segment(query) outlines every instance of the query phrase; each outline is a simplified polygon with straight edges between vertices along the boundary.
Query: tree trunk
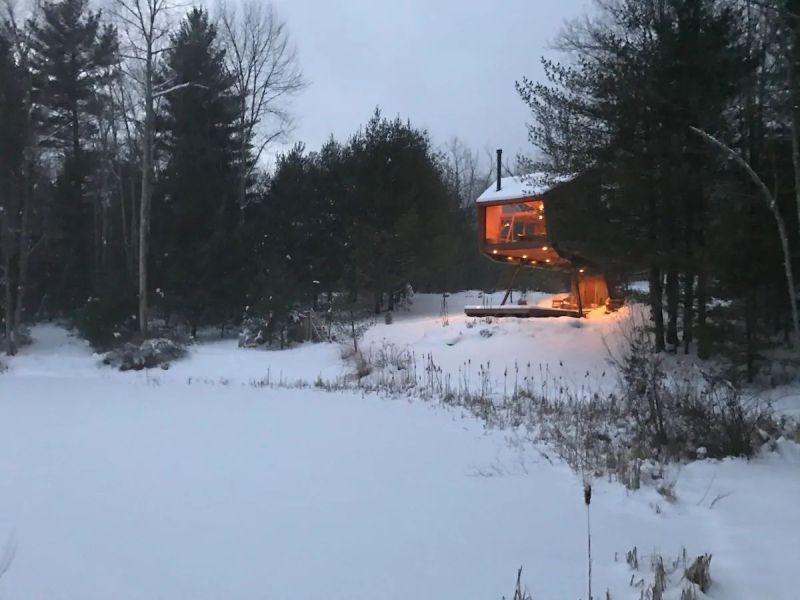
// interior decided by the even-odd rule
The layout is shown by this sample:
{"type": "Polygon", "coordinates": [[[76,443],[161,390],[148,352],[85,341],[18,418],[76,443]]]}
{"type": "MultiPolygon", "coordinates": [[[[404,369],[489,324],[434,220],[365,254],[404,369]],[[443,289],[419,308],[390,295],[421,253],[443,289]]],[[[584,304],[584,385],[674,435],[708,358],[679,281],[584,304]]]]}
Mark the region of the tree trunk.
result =
{"type": "Polygon", "coordinates": [[[710,356],[710,342],[707,327],[707,312],[706,308],[707,294],[707,277],[705,272],[705,268],[701,266],[697,279],[697,286],[696,290],[697,302],[697,353],[699,358],[707,360],[710,356]]]}
{"type": "MultiPolygon", "coordinates": [[[[798,225],[800,225],[800,108],[798,105],[800,101],[795,85],[796,81],[795,70],[797,68],[795,56],[790,56],[787,68],[787,79],[790,107],[790,112],[792,155],[792,159],[794,175],[794,186],[798,225]]],[[[793,31],[795,40],[792,41],[800,45],[800,32],[793,31]]],[[[798,54],[798,49],[792,48],[789,54],[798,54]]]]}
{"type": "Polygon", "coordinates": [[[655,338],[655,351],[660,352],[665,351],[664,332],[663,295],[662,277],[660,268],[656,265],[652,265],[650,271],[649,292],[655,338]]]}
{"type": "Polygon", "coordinates": [[[674,267],[670,267],[667,272],[666,281],[667,312],[668,318],[666,336],[666,341],[670,352],[676,352],[679,345],[678,329],[679,311],[679,277],[677,272],[674,267]]]}
{"type": "Polygon", "coordinates": [[[32,182],[28,181],[31,169],[29,164],[24,179],[25,190],[21,195],[22,204],[21,211],[17,281],[13,327],[15,351],[16,353],[17,338],[22,322],[23,312],[27,283],[28,266],[30,254],[30,209],[32,189],[32,182]]]}
{"type": "Polygon", "coordinates": [[[745,295],[745,351],[747,378],[747,383],[752,383],[755,375],[755,360],[756,356],[755,337],[755,308],[754,293],[751,288],[745,295]]]}
{"type": "MultiPolygon", "coordinates": [[[[127,270],[131,262],[132,250],[129,235],[127,219],[127,212],[122,173],[120,172],[117,177],[117,190],[119,198],[120,208],[120,215],[121,219],[120,223],[122,238],[123,253],[125,258],[124,263],[127,270]]],[[[127,274],[130,275],[130,270],[127,274]]]]}
{"type": "Polygon", "coordinates": [[[129,178],[130,184],[130,196],[131,200],[130,213],[130,237],[131,251],[129,265],[129,269],[132,279],[135,278],[138,253],[139,249],[138,238],[139,240],[139,230],[138,226],[139,220],[139,207],[137,204],[137,194],[135,177],[131,174],[129,178]]]}
{"type": "Polygon", "coordinates": [[[4,276],[4,309],[6,354],[12,356],[16,354],[16,337],[14,329],[13,283],[12,264],[12,229],[9,223],[9,210],[3,211],[2,228],[0,232],[2,236],[3,262],[4,276]]]}
{"type": "Polygon", "coordinates": [[[688,272],[684,274],[683,297],[683,329],[682,334],[685,354],[689,354],[691,342],[693,341],[694,311],[694,283],[695,277],[693,272],[688,272]]]}
{"type": "Polygon", "coordinates": [[[139,273],[138,282],[139,318],[140,334],[142,338],[146,338],[148,334],[148,245],[150,213],[150,183],[152,164],[154,113],[153,100],[153,49],[148,47],[145,68],[145,115],[143,131],[143,143],[140,212],[139,225],[139,273]]]}

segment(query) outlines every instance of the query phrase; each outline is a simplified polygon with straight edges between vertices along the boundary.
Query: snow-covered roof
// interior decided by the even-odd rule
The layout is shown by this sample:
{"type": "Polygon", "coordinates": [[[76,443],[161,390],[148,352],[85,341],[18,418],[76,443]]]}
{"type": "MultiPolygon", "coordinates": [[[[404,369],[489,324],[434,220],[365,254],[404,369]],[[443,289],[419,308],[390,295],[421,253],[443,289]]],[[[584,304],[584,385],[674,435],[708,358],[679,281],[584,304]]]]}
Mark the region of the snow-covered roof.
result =
{"type": "Polygon", "coordinates": [[[501,179],[501,190],[497,190],[496,181],[479,196],[476,202],[481,203],[501,202],[501,201],[538,196],[553,188],[553,185],[545,185],[543,182],[548,179],[543,173],[532,173],[526,175],[505,177],[501,179]]]}

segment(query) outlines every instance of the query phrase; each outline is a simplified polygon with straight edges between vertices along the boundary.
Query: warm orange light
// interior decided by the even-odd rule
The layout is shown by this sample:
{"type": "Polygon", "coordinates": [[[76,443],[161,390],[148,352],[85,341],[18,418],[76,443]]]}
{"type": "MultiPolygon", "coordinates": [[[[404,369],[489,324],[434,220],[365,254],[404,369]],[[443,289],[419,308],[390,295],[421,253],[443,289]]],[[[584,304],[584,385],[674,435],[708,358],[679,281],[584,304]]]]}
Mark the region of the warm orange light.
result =
{"type": "Polygon", "coordinates": [[[550,259],[545,259],[547,260],[544,262],[549,263],[552,261],[550,259]]]}
{"type": "Polygon", "coordinates": [[[494,249],[492,253],[496,255],[497,253],[498,255],[498,250],[494,249]]]}
{"type": "Polygon", "coordinates": [[[549,248],[547,246],[543,246],[542,249],[543,251],[547,251],[549,248]]]}
{"type": "Polygon", "coordinates": [[[522,257],[523,259],[527,259],[528,258],[527,255],[523,255],[522,257]]]}
{"type": "Polygon", "coordinates": [[[532,262],[530,263],[534,265],[538,263],[537,262],[536,260],[532,260],[534,261],[530,261],[532,262]]]}
{"type": "Polygon", "coordinates": [[[579,268],[579,273],[584,273],[585,271],[585,269],[581,268],[580,270],[579,268]]]}
{"type": "Polygon", "coordinates": [[[513,261],[513,257],[510,256],[506,258],[508,259],[506,260],[513,261]]]}
{"type": "Polygon", "coordinates": [[[543,215],[540,215],[539,218],[539,220],[543,220],[544,219],[543,215]]]}

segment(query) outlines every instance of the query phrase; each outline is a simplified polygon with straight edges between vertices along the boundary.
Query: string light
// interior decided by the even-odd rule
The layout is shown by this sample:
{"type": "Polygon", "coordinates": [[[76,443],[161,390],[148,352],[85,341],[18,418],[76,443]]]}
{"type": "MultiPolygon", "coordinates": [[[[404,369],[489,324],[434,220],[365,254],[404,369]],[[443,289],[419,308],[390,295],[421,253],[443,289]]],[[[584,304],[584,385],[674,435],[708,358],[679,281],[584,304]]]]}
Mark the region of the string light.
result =
{"type": "Polygon", "coordinates": [[[498,255],[498,249],[497,251],[496,249],[491,252],[496,255],[497,253],[498,255]]]}
{"type": "Polygon", "coordinates": [[[584,273],[585,271],[584,267],[583,269],[582,267],[580,270],[579,268],[579,273],[584,273]]]}
{"type": "Polygon", "coordinates": [[[543,251],[547,251],[549,248],[547,246],[543,246],[542,249],[543,251]]]}

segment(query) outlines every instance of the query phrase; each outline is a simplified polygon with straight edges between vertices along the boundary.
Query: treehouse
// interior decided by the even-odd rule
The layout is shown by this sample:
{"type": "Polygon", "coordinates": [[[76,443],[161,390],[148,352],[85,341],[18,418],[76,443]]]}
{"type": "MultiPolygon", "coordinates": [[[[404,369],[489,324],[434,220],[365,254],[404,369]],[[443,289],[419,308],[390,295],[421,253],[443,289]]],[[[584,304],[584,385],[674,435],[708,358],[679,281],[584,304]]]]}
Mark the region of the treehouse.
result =
{"type": "Polygon", "coordinates": [[[465,311],[468,316],[515,316],[519,317],[584,316],[586,310],[603,306],[615,310],[621,302],[609,294],[609,281],[613,281],[614,262],[608,251],[608,236],[615,220],[602,201],[602,187],[596,177],[590,174],[581,176],[550,186],[538,185],[536,176],[501,178],[477,199],[480,250],[489,258],[495,261],[516,266],[508,291],[499,307],[466,307],[465,311]],[[506,304],[516,277],[521,268],[547,269],[568,273],[571,281],[571,291],[567,297],[556,300],[551,307],[506,304]]]}

